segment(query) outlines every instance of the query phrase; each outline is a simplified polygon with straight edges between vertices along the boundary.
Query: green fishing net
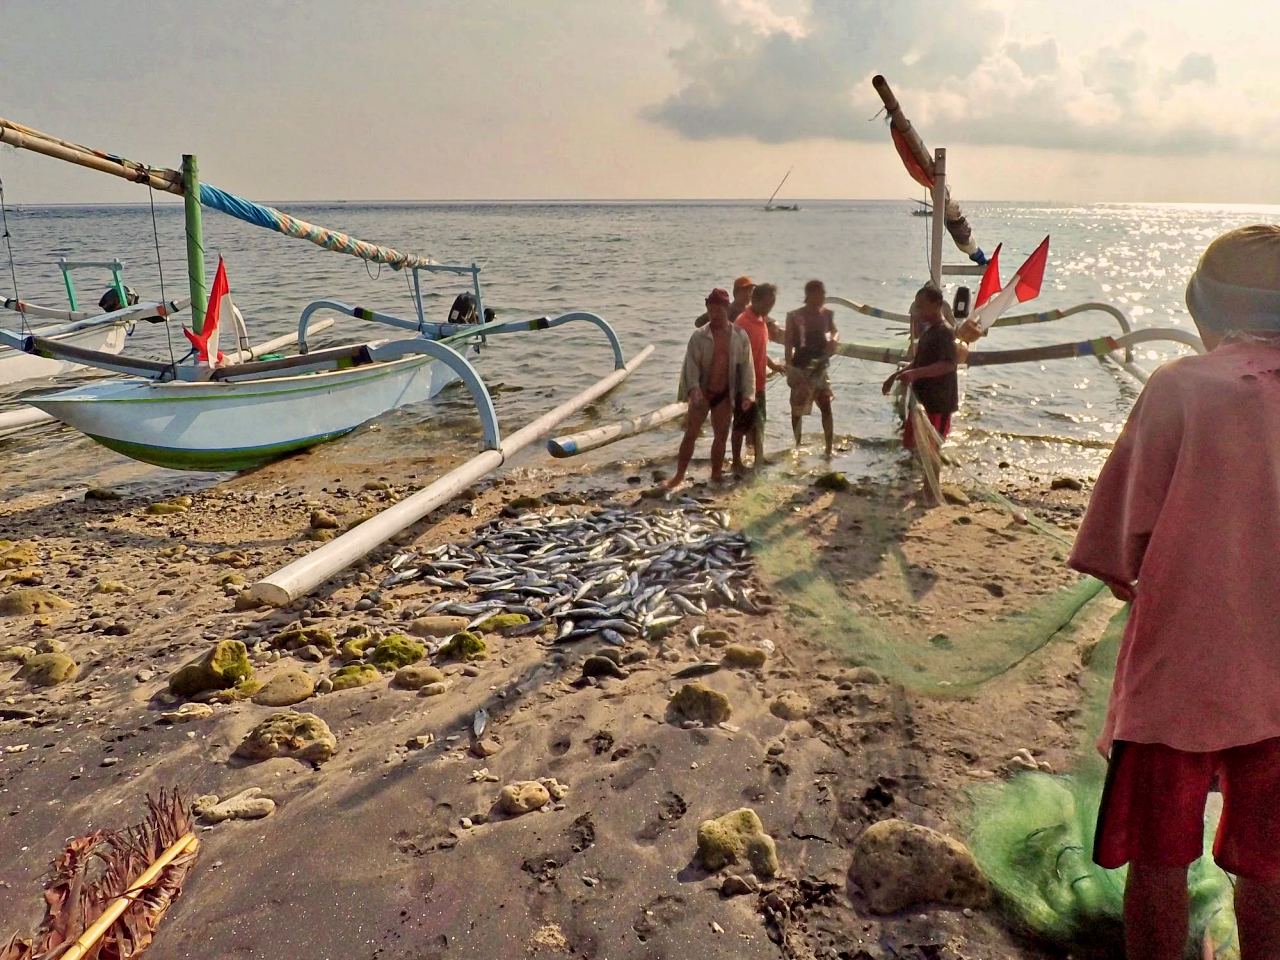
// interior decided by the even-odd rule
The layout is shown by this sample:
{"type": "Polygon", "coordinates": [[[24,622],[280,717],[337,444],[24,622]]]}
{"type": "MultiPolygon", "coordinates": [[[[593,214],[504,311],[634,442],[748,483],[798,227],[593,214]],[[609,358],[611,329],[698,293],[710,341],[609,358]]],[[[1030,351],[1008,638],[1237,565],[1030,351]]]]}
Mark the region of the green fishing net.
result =
{"type": "MultiPolygon", "coordinates": [[[[1096,947],[1114,956],[1121,944],[1125,870],[1106,871],[1091,861],[1095,828],[1105,777],[1105,764],[1091,742],[1103,719],[1109,687],[1129,608],[1114,616],[1092,653],[1083,678],[1091,739],[1081,745],[1075,770],[1067,777],[1027,772],[1007,782],[974,791],[970,848],[1016,923],[1045,941],[1077,947],[1096,947]]],[[[1212,862],[1211,847],[1217,824],[1217,805],[1212,803],[1205,834],[1205,855],[1190,871],[1193,941],[1198,944],[1208,938],[1219,960],[1236,960],[1239,955],[1235,929],[1231,880],[1212,862]]]]}
{"type": "MultiPolygon", "coordinates": [[[[822,552],[793,509],[793,496],[804,494],[808,487],[772,479],[743,485],[735,495],[730,511],[752,542],[753,555],[771,588],[783,600],[798,631],[817,638],[851,662],[870,667],[913,690],[939,695],[959,694],[999,676],[1069,630],[1080,611],[1103,589],[1101,582],[1084,576],[1058,590],[1036,598],[1023,608],[994,620],[942,635],[923,630],[912,636],[888,630],[874,612],[861,609],[822,566],[822,552]]],[[[874,528],[875,516],[870,516],[862,535],[873,541],[890,543],[884,569],[906,576],[906,561],[891,535],[874,528]]]]}

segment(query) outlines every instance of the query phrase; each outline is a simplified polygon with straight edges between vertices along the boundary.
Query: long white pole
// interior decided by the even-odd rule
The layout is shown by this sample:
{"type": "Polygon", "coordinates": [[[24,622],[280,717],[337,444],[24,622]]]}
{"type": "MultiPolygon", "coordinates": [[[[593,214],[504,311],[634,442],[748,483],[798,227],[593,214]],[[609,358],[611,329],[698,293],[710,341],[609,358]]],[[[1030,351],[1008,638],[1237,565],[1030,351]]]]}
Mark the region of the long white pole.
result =
{"type": "Polygon", "coordinates": [[[946,183],[946,149],[939,148],[935,151],[934,162],[934,173],[931,247],[930,252],[930,275],[932,283],[940,292],[943,288],[941,271],[942,261],[943,235],[945,231],[946,183]]]}
{"type": "MultiPolygon", "coordinates": [[[[33,407],[24,407],[16,410],[0,413],[0,436],[5,436],[23,431],[36,426],[53,422],[55,418],[33,407]]],[[[256,345],[247,350],[239,351],[233,358],[234,362],[244,362],[274,351],[296,342],[298,335],[294,332],[256,345]]],[[[310,328],[309,332],[319,332],[333,326],[334,322],[331,318],[318,322],[310,328]]]]}
{"type": "Polygon", "coordinates": [[[303,596],[458,494],[482,477],[497,469],[512,455],[536,441],[564,420],[618,385],[652,354],[654,347],[649,344],[625,365],[505,439],[498,450],[485,451],[441,477],[431,484],[347,532],[249,587],[250,596],[258,602],[280,607],[303,596]]]}
{"type": "Polygon", "coordinates": [[[684,401],[679,401],[638,416],[571,435],[551,438],[547,442],[548,453],[557,458],[572,457],[655,428],[678,418],[687,412],[688,404],[684,401]]]}

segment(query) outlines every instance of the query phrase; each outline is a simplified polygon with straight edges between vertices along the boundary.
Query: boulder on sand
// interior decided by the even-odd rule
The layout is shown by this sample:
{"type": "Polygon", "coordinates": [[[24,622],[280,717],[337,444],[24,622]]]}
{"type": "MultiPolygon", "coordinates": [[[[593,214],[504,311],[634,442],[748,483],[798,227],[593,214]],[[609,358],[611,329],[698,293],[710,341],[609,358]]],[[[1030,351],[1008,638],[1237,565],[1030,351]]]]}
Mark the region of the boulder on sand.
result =
{"type": "Polygon", "coordinates": [[[698,859],[704,868],[713,872],[731,864],[746,862],[758,877],[772,877],[778,873],[779,867],[774,839],[765,831],[759,816],[750,808],[742,808],[717,818],[703,821],[697,831],[698,859]]]}
{"type": "Polygon", "coordinates": [[[269,678],[264,687],[253,697],[253,701],[260,705],[276,707],[290,706],[303,701],[315,693],[315,680],[300,668],[289,668],[269,678]]]}
{"type": "Polygon", "coordinates": [[[320,764],[331,758],[336,750],[336,739],[325,722],[311,713],[279,712],[272,715],[254,727],[233,753],[237,757],[254,762],[279,757],[292,758],[305,763],[320,764]]]}
{"type": "Polygon", "coordinates": [[[873,824],[857,839],[849,872],[850,880],[862,890],[872,911],[882,914],[898,912],[923,903],[939,903],[961,907],[983,907],[991,902],[991,888],[967,848],[961,843],[934,830],[898,819],[890,819],[873,824]]]}
{"type": "Polygon", "coordinates": [[[371,650],[366,649],[366,658],[377,668],[385,672],[392,672],[421,660],[427,654],[425,645],[400,633],[393,633],[380,640],[371,650]]]}
{"type": "Polygon", "coordinates": [[[400,668],[392,679],[393,685],[403,689],[418,690],[430,684],[443,683],[445,678],[442,672],[436,668],[425,664],[414,664],[400,668]]]}
{"type": "Polygon", "coordinates": [[[28,587],[11,591],[0,598],[0,616],[21,616],[50,613],[71,609],[72,604],[53,593],[44,589],[28,587]]]}
{"type": "Polygon", "coordinates": [[[765,665],[768,656],[764,649],[743,644],[732,644],[724,648],[721,661],[727,666],[737,668],[758,669],[765,665]]]}

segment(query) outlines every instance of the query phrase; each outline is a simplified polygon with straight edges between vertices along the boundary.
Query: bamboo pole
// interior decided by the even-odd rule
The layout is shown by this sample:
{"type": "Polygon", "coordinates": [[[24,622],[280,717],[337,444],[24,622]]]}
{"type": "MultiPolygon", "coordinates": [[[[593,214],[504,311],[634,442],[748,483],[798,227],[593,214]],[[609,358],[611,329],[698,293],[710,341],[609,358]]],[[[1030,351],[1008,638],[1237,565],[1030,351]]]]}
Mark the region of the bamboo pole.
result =
{"type": "Polygon", "coordinates": [[[185,221],[186,247],[193,331],[197,334],[202,334],[208,297],[205,279],[200,187],[196,155],[183,154],[182,175],[185,221]]]}
{"type": "Polygon", "coordinates": [[[678,418],[687,412],[688,402],[679,401],[642,415],[571,435],[552,438],[547,441],[548,452],[555,458],[572,457],[655,428],[678,418]]]}
{"type": "Polygon", "coordinates": [[[279,607],[303,596],[364,556],[384,542],[419,520],[485,475],[497,469],[510,457],[542,436],[580,409],[616,387],[653,353],[654,345],[648,345],[622,367],[506,438],[497,450],[487,450],[441,477],[431,484],[340,536],[249,587],[250,598],[266,604],[279,607]]]}
{"type": "Polygon", "coordinates": [[[0,117],[0,142],[112,175],[132,182],[145,183],[158,190],[181,195],[182,185],[169,177],[177,175],[172,171],[160,169],[152,170],[121,158],[108,156],[68,142],[56,139],[0,117]]]}
{"type": "MultiPolygon", "coordinates": [[[[943,235],[946,230],[945,211],[947,198],[946,177],[946,149],[938,148],[935,152],[933,163],[933,185],[932,192],[933,200],[931,245],[930,254],[930,275],[932,283],[940,293],[943,289],[942,278],[943,235]]],[[[913,330],[911,335],[914,342],[915,334],[913,330]]]]}
{"type": "Polygon", "coordinates": [[[139,893],[147,888],[171,862],[184,853],[193,852],[199,847],[199,841],[193,833],[188,832],[168,848],[131,884],[130,888],[117,898],[99,918],[87,928],[65,952],[59,954],[59,960],[81,960],[94,946],[127,909],[135,902],[139,893]]]}

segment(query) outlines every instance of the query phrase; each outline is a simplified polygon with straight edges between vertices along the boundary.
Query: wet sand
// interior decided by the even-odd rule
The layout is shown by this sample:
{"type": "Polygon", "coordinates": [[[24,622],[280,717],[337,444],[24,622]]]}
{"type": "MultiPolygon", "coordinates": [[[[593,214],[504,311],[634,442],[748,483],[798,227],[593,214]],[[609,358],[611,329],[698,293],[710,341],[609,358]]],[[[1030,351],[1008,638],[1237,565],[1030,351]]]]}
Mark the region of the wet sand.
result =
{"type": "MultiPolygon", "coordinates": [[[[338,741],[334,758],[315,768],[284,757],[250,764],[231,757],[246,733],[275,709],[248,702],[212,705],[212,716],[171,726],[159,718],[179,703],[165,691],[169,674],[225,637],[254,646],[296,621],[342,633],[351,626],[398,630],[438,598],[435,588],[412,582],[373,594],[394,552],[463,540],[517,497],[540,497],[542,510],[576,511],[607,503],[641,511],[663,505],[640,494],[652,481],[647,469],[574,474],[536,460],[452,503],[312,597],[284,610],[234,610],[237,576],[250,582],[315,546],[309,522],[320,509],[346,527],[439,472],[430,462],[328,465],[320,476],[287,462],[188,494],[181,513],[149,514],[156,495],[85,501],[82,489],[24,496],[0,511],[0,538],[35,545],[26,580],[72,604],[61,612],[0,618],[0,647],[57,641],[81,667],[77,679],[45,689],[0,679],[0,933],[32,930],[42,913],[38,882],[65,837],[139,820],[147,792],[174,785],[193,796],[259,787],[278,804],[271,817],[201,828],[202,854],[150,952],[153,957],[688,957],[871,957],[1026,958],[1052,955],[1012,934],[997,911],[918,906],[898,915],[875,916],[846,878],[853,843],[869,823],[897,816],[964,838],[969,787],[1011,774],[1019,749],[1061,770],[1082,739],[1080,657],[1115,607],[1100,596],[1027,649],[985,657],[981,679],[939,685],[966,657],[964,640],[1071,587],[1060,541],[985,501],[922,509],[904,482],[855,481],[847,491],[815,489],[813,472],[784,464],[738,489],[691,487],[762,539],[755,587],[773,603],[758,617],[724,607],[682,622],[663,641],[632,641],[627,676],[576,683],[598,640],[556,645],[542,638],[489,635],[490,657],[473,665],[439,662],[450,687],[432,698],[387,682],[316,695],[294,707],[325,719],[338,741]],[[695,862],[697,824],[746,805],[754,809],[777,844],[781,873],[748,895],[721,897],[722,874],[708,874],[695,862]],[[733,642],[770,651],[761,669],[723,668],[697,680],[728,697],[733,716],[719,726],[684,725],[667,713],[679,670],[724,652],[689,640],[693,627],[725,630],[733,642]],[[538,812],[507,818],[494,805],[503,784],[549,777],[569,786],[566,796],[538,812]],[[489,757],[476,756],[469,731],[476,709],[488,711],[489,757]],[[787,692],[801,707],[785,720],[772,707],[787,692]]],[[[1088,493],[1027,484],[1018,505],[1069,535],[1088,493]]],[[[261,679],[293,666],[324,678],[339,662],[257,656],[261,679]]]]}

